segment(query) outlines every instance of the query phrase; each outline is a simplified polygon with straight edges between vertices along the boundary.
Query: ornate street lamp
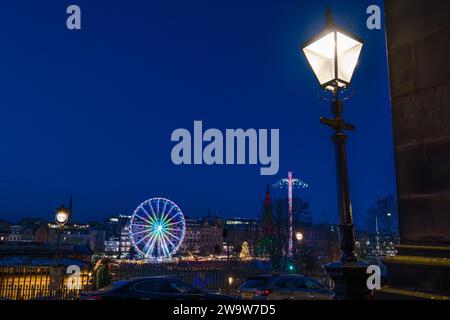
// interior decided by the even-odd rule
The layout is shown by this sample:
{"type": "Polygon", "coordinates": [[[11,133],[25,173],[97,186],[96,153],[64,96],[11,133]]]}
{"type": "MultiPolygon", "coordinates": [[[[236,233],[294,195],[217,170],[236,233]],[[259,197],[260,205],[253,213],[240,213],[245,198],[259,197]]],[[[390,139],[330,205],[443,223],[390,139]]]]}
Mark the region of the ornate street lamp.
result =
{"type": "Polygon", "coordinates": [[[326,24],[323,31],[302,46],[302,49],[307,58],[310,65],[320,84],[323,89],[333,92],[337,100],[338,89],[345,89],[349,87],[355,69],[363,46],[363,41],[359,38],[337,27],[332,16],[332,12],[330,8],[326,12],[327,17],[326,24]]]}
{"type": "Polygon", "coordinates": [[[56,212],[55,219],[56,222],[60,227],[65,225],[68,222],[69,218],[69,210],[63,207],[63,206],[59,208],[58,208],[56,212]]]}
{"type": "Polygon", "coordinates": [[[61,234],[64,228],[64,227],[69,220],[71,215],[72,201],[70,198],[70,203],[69,208],[65,208],[63,205],[61,207],[57,208],[55,215],[55,222],[56,222],[58,226],[57,235],[57,239],[56,258],[57,260],[61,258],[61,234]]]}
{"type": "Polygon", "coordinates": [[[329,264],[325,268],[335,282],[336,293],[340,298],[351,299],[366,298],[365,267],[357,263],[355,237],[349,188],[349,183],[345,142],[347,137],[345,133],[346,130],[354,131],[355,127],[345,122],[342,116],[343,104],[339,94],[350,86],[351,80],[363,46],[363,40],[343,30],[336,25],[330,7],[326,14],[326,23],[322,32],[301,47],[322,89],[332,93],[331,110],[334,116],[332,119],[321,117],[320,122],[332,128],[334,132],[332,139],[335,145],[336,153],[337,183],[340,238],[341,262],[329,264]]]}

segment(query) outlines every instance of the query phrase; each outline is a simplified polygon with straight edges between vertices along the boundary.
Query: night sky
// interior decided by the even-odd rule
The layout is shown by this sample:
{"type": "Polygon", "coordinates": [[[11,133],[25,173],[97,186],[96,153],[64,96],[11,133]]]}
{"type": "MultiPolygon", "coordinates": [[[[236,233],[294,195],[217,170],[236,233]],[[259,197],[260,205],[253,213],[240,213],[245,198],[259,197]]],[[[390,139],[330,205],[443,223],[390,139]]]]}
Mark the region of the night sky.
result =
{"type": "Polygon", "coordinates": [[[329,1],[205,0],[181,1],[31,0],[14,0],[0,4],[0,218],[14,220],[28,215],[52,219],[56,207],[68,200],[71,193],[74,199],[74,219],[79,221],[98,220],[117,214],[130,214],[140,202],[154,196],[165,196],[177,203],[187,216],[200,216],[210,211],[225,216],[255,217],[260,215],[267,182],[273,184],[291,171],[311,187],[295,194],[308,200],[315,220],[320,221],[325,213],[331,222],[337,221],[334,150],[330,138],[332,131],[318,122],[321,115],[330,116],[329,104],[317,99],[318,84],[298,46],[322,30],[326,5],[332,4],[336,20],[341,26],[365,39],[365,46],[353,80],[356,96],[346,103],[345,118],[359,129],[349,135],[348,150],[352,201],[356,224],[364,225],[366,212],[375,197],[395,193],[395,182],[386,52],[384,30],[369,31],[366,27],[366,8],[373,3],[382,6],[382,1],[329,1]],[[202,120],[204,128],[256,128],[280,128],[280,170],[277,176],[259,176],[259,166],[174,166],[169,155],[174,144],[170,140],[171,132],[179,127],[193,131],[193,120],[202,120]],[[82,31],[69,31],[66,27],[66,7],[71,4],[80,5],[82,12],[82,31]]]}

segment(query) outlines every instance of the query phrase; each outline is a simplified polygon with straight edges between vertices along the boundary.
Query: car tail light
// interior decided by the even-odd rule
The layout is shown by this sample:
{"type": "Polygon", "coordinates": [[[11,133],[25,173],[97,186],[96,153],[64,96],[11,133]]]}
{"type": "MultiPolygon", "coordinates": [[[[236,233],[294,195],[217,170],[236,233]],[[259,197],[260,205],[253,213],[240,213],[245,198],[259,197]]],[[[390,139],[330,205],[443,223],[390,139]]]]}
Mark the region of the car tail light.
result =
{"type": "Polygon", "coordinates": [[[271,294],[273,290],[269,289],[261,289],[263,290],[258,290],[256,291],[256,295],[261,296],[267,296],[271,294]]]}
{"type": "Polygon", "coordinates": [[[98,301],[103,299],[102,298],[101,296],[88,296],[84,299],[87,300],[94,300],[98,301]]]}

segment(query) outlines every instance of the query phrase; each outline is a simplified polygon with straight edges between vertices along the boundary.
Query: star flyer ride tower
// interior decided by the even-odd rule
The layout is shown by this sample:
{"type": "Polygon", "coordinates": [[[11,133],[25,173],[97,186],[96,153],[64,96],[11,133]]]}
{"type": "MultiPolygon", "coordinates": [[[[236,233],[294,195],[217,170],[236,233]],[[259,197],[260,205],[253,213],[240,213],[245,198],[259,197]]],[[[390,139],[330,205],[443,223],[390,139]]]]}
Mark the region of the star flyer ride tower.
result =
{"type": "Polygon", "coordinates": [[[309,184],[307,184],[302,181],[298,179],[293,179],[293,173],[288,171],[288,177],[281,180],[274,184],[274,188],[281,189],[288,187],[288,225],[289,229],[288,252],[288,256],[290,260],[292,258],[293,248],[293,198],[292,194],[293,188],[307,188],[309,184]]]}

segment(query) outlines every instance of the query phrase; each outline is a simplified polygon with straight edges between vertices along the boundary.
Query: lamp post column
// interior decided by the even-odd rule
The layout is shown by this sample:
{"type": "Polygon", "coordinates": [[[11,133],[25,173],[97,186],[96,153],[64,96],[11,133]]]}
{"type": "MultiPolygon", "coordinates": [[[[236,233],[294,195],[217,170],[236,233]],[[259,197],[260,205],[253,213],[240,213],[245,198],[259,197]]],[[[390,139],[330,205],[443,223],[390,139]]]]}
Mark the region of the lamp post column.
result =
{"type": "MultiPolygon", "coordinates": [[[[349,182],[346,149],[346,144],[347,135],[339,128],[335,128],[336,131],[332,139],[335,145],[336,159],[336,165],[338,201],[339,219],[340,223],[339,227],[341,236],[340,243],[341,253],[342,251],[341,261],[346,262],[352,262],[356,261],[354,224],[353,226],[352,209],[351,204],[349,182]]],[[[332,104],[341,104],[337,101],[332,104]]]]}
{"type": "Polygon", "coordinates": [[[303,268],[303,264],[302,253],[301,243],[299,241],[298,246],[298,254],[297,252],[298,260],[298,273],[302,274],[304,272],[303,268]]]}
{"type": "Polygon", "coordinates": [[[335,291],[338,299],[348,299],[355,300],[368,299],[369,293],[366,284],[367,273],[366,275],[367,265],[357,262],[355,240],[355,234],[353,222],[349,183],[346,149],[346,137],[345,130],[355,131],[355,127],[345,122],[341,117],[343,109],[342,102],[337,99],[337,87],[335,93],[335,98],[331,105],[334,119],[321,118],[322,123],[333,128],[335,132],[332,138],[335,145],[336,167],[336,174],[338,201],[340,240],[341,257],[339,262],[331,263],[325,266],[327,272],[333,280],[335,284],[335,291]]]}
{"type": "Polygon", "coordinates": [[[57,240],[56,255],[56,259],[58,262],[59,264],[59,260],[61,259],[61,236],[62,228],[63,227],[59,226],[57,228],[57,240]]]}
{"type": "Polygon", "coordinates": [[[340,223],[339,227],[341,236],[340,243],[341,253],[342,251],[341,261],[346,262],[352,262],[356,261],[355,244],[355,237],[350,196],[349,187],[349,181],[348,174],[345,142],[347,137],[343,132],[338,132],[332,137],[335,144],[336,152],[337,179],[338,201],[340,223]]]}
{"type": "Polygon", "coordinates": [[[335,132],[332,138],[335,145],[336,174],[338,201],[339,224],[340,232],[340,236],[341,262],[356,262],[355,236],[354,229],[351,203],[347,161],[346,148],[346,142],[347,136],[344,130],[356,131],[355,127],[345,122],[342,117],[343,107],[342,103],[338,98],[338,88],[335,87],[334,99],[331,103],[331,110],[334,116],[333,120],[322,117],[320,121],[324,124],[332,128],[335,132]]]}

